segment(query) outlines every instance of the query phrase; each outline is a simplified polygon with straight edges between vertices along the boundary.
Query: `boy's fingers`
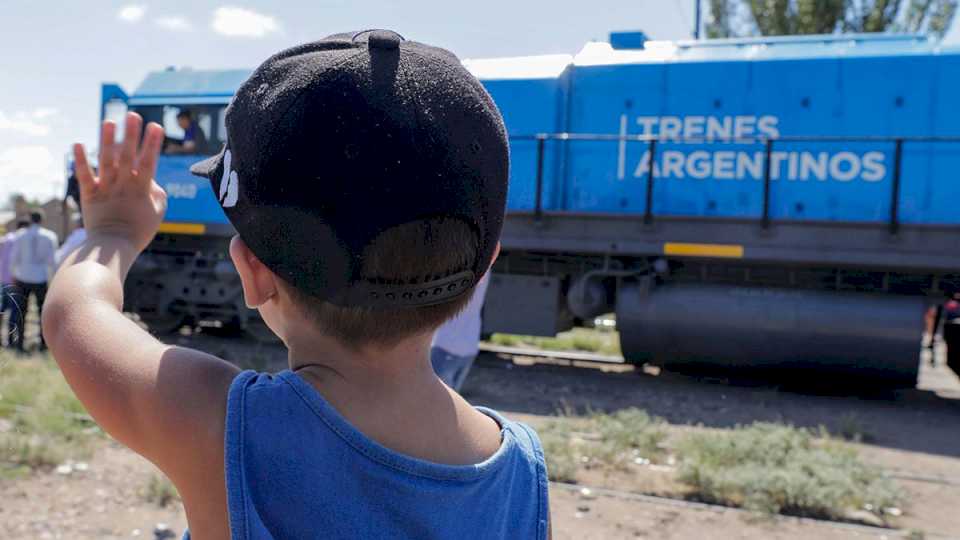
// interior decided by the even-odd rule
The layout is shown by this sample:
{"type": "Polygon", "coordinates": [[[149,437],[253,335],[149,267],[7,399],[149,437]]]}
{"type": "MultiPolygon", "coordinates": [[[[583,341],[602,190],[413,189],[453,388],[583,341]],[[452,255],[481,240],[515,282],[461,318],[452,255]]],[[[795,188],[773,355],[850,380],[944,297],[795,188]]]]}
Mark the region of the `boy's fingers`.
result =
{"type": "Polygon", "coordinates": [[[125,132],[118,163],[118,177],[126,177],[133,169],[142,130],[142,119],[138,113],[129,112],[126,117],[125,122],[125,132]]]}
{"type": "Polygon", "coordinates": [[[103,122],[101,130],[101,134],[99,158],[99,178],[101,185],[107,186],[112,184],[115,177],[115,140],[116,126],[114,122],[108,120],[103,122]]]}
{"type": "Polygon", "coordinates": [[[144,182],[149,183],[155,176],[158,157],[163,141],[165,133],[162,127],[156,123],[152,122],[147,125],[138,161],[138,177],[144,182]]]}
{"type": "Polygon", "coordinates": [[[94,175],[86,157],[85,150],[82,144],[75,144],[73,148],[74,158],[74,164],[75,174],[81,191],[92,189],[95,185],[94,175]]]}

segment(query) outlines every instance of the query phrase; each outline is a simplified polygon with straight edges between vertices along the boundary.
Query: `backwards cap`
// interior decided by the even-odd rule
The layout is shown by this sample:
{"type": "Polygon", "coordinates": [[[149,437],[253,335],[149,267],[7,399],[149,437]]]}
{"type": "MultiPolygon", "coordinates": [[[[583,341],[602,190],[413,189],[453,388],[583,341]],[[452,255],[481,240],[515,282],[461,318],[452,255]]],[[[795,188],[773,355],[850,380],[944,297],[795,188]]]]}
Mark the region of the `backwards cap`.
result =
{"type": "Polygon", "coordinates": [[[434,305],[459,297],[477,283],[491,263],[502,226],[508,182],[508,144],[502,118],[487,92],[449,51],[405,40],[394,32],[381,30],[337,35],[280,52],[263,63],[240,88],[226,112],[227,143],[221,153],[191,167],[192,173],[209,178],[226,214],[246,244],[266,266],[301,291],[336,305],[388,308],[434,305]],[[361,277],[363,251],[383,231],[414,221],[444,217],[461,219],[473,229],[478,248],[474,264],[443,275],[427,275],[407,283],[368,282],[361,277]]]}

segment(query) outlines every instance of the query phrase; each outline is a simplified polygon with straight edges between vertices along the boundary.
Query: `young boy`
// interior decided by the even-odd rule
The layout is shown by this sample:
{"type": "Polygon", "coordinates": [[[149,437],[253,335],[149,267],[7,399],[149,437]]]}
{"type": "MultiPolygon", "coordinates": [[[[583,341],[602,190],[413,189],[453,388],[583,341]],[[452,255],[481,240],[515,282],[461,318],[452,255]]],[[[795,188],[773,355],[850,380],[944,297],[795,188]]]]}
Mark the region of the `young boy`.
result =
{"type": "Polygon", "coordinates": [[[432,332],[461,309],[497,254],[507,189],[508,149],[502,119],[483,87],[447,51],[404,40],[391,31],[337,35],[281,52],[263,63],[239,90],[227,112],[228,143],[220,154],[194,167],[195,173],[208,177],[237,233],[229,249],[243,284],[245,300],[288,347],[290,369],[274,376],[247,372],[199,351],[162,344],[121,314],[123,280],[133,261],[153,238],[166,208],[164,191],[152,180],[164,132],[150,123],[140,144],[141,118],[128,114],[125,141],[114,149],[115,125],[103,124],[99,176],[92,175],[81,146],[74,147],[88,239],[67,258],[54,279],[44,314],[44,329],[54,355],[71,386],[100,425],[114,437],[157,464],[174,482],[182,497],[194,539],[407,538],[548,538],[547,480],[541,447],[533,431],[492,411],[472,407],[433,375],[429,354],[432,332]]]}

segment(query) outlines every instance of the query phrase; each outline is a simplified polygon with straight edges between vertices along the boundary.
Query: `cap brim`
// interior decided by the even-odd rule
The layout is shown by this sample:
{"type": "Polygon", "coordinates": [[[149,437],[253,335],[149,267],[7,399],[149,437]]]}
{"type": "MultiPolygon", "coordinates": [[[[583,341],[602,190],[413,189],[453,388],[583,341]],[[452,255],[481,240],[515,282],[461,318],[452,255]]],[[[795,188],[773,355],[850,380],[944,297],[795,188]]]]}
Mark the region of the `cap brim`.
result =
{"type": "Polygon", "coordinates": [[[221,165],[223,158],[223,151],[215,155],[194,164],[190,168],[190,172],[194,175],[210,179],[214,178],[216,176],[216,172],[221,165]]]}

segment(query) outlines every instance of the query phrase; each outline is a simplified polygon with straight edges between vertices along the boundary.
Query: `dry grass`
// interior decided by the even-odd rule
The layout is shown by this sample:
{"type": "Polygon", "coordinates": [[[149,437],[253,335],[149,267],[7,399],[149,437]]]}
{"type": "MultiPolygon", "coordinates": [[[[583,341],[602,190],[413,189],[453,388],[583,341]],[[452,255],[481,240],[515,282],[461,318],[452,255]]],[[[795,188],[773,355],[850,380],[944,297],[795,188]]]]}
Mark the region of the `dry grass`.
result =
{"type": "Polygon", "coordinates": [[[5,352],[0,352],[0,476],[18,475],[36,468],[51,468],[69,459],[89,457],[91,439],[99,436],[101,432],[88,416],[66,383],[55,364],[48,356],[39,354],[24,358],[14,358],[5,352]]]}
{"type": "Polygon", "coordinates": [[[556,351],[579,351],[616,356],[621,354],[618,333],[612,329],[601,329],[575,328],[567,332],[562,332],[554,338],[505,334],[494,334],[489,341],[494,344],[509,347],[525,347],[556,351]]]}

